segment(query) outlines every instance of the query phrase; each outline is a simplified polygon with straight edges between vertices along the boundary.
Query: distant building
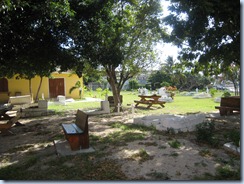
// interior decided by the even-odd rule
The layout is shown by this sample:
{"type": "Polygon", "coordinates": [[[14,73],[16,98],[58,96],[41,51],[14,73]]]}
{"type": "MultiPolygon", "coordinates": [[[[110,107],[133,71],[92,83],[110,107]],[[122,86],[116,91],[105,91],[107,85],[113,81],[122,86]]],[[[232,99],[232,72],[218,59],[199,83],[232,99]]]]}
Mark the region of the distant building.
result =
{"type": "MultiPolygon", "coordinates": [[[[43,78],[42,84],[39,93],[38,98],[42,98],[43,95],[46,99],[57,98],[58,95],[62,95],[65,96],[69,98],[76,98],[74,99],[80,98],[79,95],[79,90],[77,90],[70,94],[69,92],[70,88],[74,86],[77,81],[80,81],[83,87],[83,79],[78,77],[77,75],[72,73],[73,72],[63,72],[61,73],[57,72],[53,72],[50,78],[46,77],[43,78]]],[[[30,95],[29,88],[29,80],[25,79],[16,79],[16,75],[12,78],[0,78],[0,103],[7,103],[10,96],[26,95],[30,95]]],[[[35,97],[37,93],[39,84],[40,82],[40,78],[41,77],[37,76],[32,79],[31,80],[33,97],[35,97]]]]}

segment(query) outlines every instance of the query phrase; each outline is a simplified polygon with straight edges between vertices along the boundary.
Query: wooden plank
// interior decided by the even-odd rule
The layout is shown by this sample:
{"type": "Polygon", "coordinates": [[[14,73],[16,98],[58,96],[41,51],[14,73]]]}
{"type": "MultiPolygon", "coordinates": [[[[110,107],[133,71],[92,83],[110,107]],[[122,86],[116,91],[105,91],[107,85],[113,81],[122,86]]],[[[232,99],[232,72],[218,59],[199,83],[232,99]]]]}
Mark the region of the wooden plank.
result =
{"type": "Polygon", "coordinates": [[[88,122],[88,115],[82,111],[80,110],[78,110],[76,116],[76,118],[75,123],[65,123],[61,124],[66,138],[68,141],[72,150],[86,149],[89,148],[89,141],[88,122]]]}
{"type": "Polygon", "coordinates": [[[75,129],[77,132],[78,133],[80,134],[83,133],[83,129],[82,131],[77,125],[73,123],[72,125],[75,129]]]}
{"type": "Polygon", "coordinates": [[[215,109],[224,109],[235,110],[240,111],[240,108],[236,107],[232,107],[220,106],[215,106],[215,109]]]}
{"type": "Polygon", "coordinates": [[[148,101],[136,101],[136,100],[133,102],[137,103],[146,104],[150,104],[152,102],[148,101]]]}
{"type": "Polygon", "coordinates": [[[66,134],[77,134],[77,132],[73,125],[71,124],[62,124],[62,126],[64,129],[66,134]]]}

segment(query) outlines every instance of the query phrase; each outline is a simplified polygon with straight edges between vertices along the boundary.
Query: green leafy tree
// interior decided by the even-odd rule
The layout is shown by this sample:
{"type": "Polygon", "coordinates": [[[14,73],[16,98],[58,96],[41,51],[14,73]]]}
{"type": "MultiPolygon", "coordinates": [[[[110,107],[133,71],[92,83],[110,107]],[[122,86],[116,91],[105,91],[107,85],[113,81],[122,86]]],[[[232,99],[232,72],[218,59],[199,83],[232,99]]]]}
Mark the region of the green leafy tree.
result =
{"type": "Polygon", "coordinates": [[[71,1],[72,8],[76,12],[77,28],[74,32],[73,38],[75,43],[74,52],[80,55],[80,57],[84,58],[95,67],[100,65],[102,70],[106,73],[107,79],[112,91],[116,107],[120,101],[120,92],[125,82],[140,72],[141,69],[150,66],[148,65],[154,61],[154,45],[159,38],[159,32],[161,32],[160,21],[159,16],[161,12],[159,1],[151,0],[131,0],[125,1],[119,0],[115,1],[109,0],[104,2],[90,1],[84,2],[82,7],[77,1],[71,1]],[[91,10],[85,14],[87,9],[91,10]]]}
{"type": "Polygon", "coordinates": [[[177,46],[182,48],[181,56],[184,60],[189,61],[197,60],[200,63],[194,65],[196,72],[200,71],[204,71],[205,74],[213,74],[217,72],[222,72],[218,69],[221,67],[223,69],[229,66],[233,61],[236,65],[240,65],[240,1],[218,0],[206,0],[202,1],[198,0],[170,0],[171,4],[170,8],[171,14],[165,18],[165,23],[169,24],[173,29],[170,40],[174,42],[177,46]]]}
{"type": "Polygon", "coordinates": [[[168,83],[170,86],[171,82],[171,76],[167,73],[165,72],[163,68],[165,67],[162,67],[162,69],[158,71],[153,72],[150,76],[149,75],[148,82],[150,82],[152,85],[152,90],[156,90],[154,89],[161,87],[161,84],[164,82],[168,83]]]}
{"type": "Polygon", "coordinates": [[[1,24],[0,29],[0,76],[12,78],[17,73],[19,78],[24,78],[30,80],[30,94],[32,94],[31,89],[31,79],[38,74],[41,78],[39,88],[42,82],[42,78],[45,76],[49,76],[51,72],[55,71],[58,66],[63,70],[71,67],[70,65],[75,59],[68,51],[64,45],[69,43],[69,35],[67,35],[67,30],[69,26],[70,19],[72,19],[73,13],[70,9],[68,0],[62,0],[52,1],[46,0],[40,1],[28,0],[19,1],[8,0],[0,2],[0,20],[1,24]]]}
{"type": "Polygon", "coordinates": [[[139,88],[139,84],[138,80],[134,79],[130,79],[132,80],[129,80],[129,88],[130,90],[137,89],[139,88]]]}
{"type": "Polygon", "coordinates": [[[240,66],[234,63],[232,63],[228,68],[227,66],[223,72],[224,75],[226,80],[230,80],[233,83],[235,91],[235,95],[239,95],[239,90],[240,74],[241,76],[240,70],[240,66]]]}

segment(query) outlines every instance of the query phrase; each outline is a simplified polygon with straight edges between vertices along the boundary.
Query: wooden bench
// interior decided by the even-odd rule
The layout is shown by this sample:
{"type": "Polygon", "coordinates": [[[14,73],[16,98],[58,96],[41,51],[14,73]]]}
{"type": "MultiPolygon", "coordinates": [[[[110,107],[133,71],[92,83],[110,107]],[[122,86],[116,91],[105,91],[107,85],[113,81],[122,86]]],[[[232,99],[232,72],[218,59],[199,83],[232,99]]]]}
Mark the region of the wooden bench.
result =
{"type": "Polygon", "coordinates": [[[20,118],[20,114],[18,113],[17,112],[16,116],[12,117],[8,117],[11,118],[6,122],[8,123],[0,124],[0,130],[2,135],[9,135],[13,134],[10,130],[13,125],[16,124],[18,127],[18,125],[22,125],[22,124],[18,122],[19,118],[20,118]]]}
{"type": "Polygon", "coordinates": [[[219,112],[221,116],[228,115],[234,114],[233,113],[233,111],[237,111],[240,112],[240,96],[233,96],[229,97],[222,97],[221,99],[220,106],[215,106],[215,109],[219,109],[219,112]]]}
{"type": "Polygon", "coordinates": [[[66,140],[69,142],[72,151],[73,150],[85,149],[89,148],[89,141],[88,122],[88,115],[82,111],[80,110],[78,110],[76,116],[75,123],[65,123],[61,124],[65,135],[66,140]]]}
{"type": "Polygon", "coordinates": [[[140,104],[147,104],[148,105],[147,107],[148,109],[154,104],[158,104],[162,106],[160,107],[164,107],[165,102],[163,101],[148,100],[145,100],[141,101],[143,100],[137,101],[139,100],[134,100],[135,104],[136,103],[135,107],[136,107],[140,104]]]}

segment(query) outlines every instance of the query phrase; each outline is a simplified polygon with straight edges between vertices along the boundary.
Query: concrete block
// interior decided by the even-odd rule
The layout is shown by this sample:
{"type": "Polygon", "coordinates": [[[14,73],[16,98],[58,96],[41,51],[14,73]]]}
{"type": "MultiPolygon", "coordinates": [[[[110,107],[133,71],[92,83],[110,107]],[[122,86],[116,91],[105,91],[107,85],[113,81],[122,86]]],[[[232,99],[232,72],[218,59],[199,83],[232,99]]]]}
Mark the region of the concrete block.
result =
{"type": "Polygon", "coordinates": [[[32,102],[31,97],[30,95],[25,95],[21,96],[13,96],[9,97],[9,103],[11,103],[13,105],[29,104],[32,102]]]}
{"type": "Polygon", "coordinates": [[[110,108],[109,101],[105,100],[106,101],[101,101],[101,107],[102,111],[107,112],[105,113],[110,113],[110,108]]]}
{"type": "Polygon", "coordinates": [[[62,95],[58,95],[57,98],[58,102],[64,105],[66,105],[66,97],[62,95]]]}
{"type": "Polygon", "coordinates": [[[39,100],[38,103],[38,108],[43,109],[47,109],[48,107],[48,101],[46,100],[39,100]]]}

